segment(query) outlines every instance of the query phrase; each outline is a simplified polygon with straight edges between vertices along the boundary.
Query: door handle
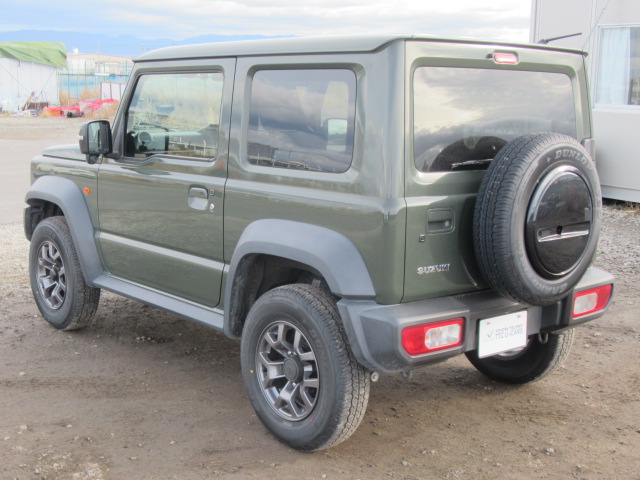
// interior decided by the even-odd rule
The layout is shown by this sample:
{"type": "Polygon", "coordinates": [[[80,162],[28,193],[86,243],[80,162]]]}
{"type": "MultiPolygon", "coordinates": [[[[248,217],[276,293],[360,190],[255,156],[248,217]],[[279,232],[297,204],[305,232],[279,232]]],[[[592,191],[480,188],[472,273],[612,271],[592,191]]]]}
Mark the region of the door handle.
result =
{"type": "Polygon", "coordinates": [[[190,187],[188,195],[188,205],[192,208],[198,210],[206,210],[209,202],[208,201],[209,196],[207,189],[202,187],[190,187]]]}
{"type": "Polygon", "coordinates": [[[427,213],[427,233],[433,234],[434,233],[447,233],[454,230],[454,213],[453,209],[448,207],[449,208],[440,208],[430,209],[427,213]]]}

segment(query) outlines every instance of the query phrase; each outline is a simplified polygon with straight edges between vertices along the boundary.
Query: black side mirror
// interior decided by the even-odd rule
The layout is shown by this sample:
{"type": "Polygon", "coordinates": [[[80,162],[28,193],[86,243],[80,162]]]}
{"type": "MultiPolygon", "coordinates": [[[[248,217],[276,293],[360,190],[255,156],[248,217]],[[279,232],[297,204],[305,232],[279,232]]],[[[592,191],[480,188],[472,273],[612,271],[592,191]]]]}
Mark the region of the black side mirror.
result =
{"type": "Polygon", "coordinates": [[[80,129],[79,136],[79,141],[80,151],[87,156],[87,162],[92,164],[95,163],[100,155],[106,155],[112,153],[112,137],[110,123],[106,120],[98,120],[83,124],[80,129]]]}

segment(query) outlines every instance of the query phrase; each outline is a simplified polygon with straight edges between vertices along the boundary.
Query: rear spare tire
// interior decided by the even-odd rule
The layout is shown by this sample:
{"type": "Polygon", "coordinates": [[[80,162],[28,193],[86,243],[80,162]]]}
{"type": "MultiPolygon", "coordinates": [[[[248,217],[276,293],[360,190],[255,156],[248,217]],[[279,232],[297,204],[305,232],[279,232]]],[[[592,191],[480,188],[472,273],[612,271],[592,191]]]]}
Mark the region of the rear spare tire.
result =
{"type": "Polygon", "coordinates": [[[520,137],[508,143],[493,160],[481,184],[474,211],[474,247],[479,266],[485,280],[497,293],[514,301],[540,306],[552,304],[564,298],[574,287],[586,271],[594,255],[598,239],[601,213],[601,193],[595,165],[584,148],[574,139],[564,135],[549,133],[539,133],[520,137]]]}

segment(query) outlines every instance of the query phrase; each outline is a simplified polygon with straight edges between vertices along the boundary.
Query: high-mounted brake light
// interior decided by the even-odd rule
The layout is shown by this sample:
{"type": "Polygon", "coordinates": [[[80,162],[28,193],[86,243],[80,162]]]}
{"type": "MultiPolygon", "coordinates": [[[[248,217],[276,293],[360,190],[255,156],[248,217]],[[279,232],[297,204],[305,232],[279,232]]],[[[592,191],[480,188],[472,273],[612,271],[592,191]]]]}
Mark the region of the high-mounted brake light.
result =
{"type": "Polygon", "coordinates": [[[497,52],[493,54],[493,59],[495,63],[500,64],[517,65],[519,62],[518,56],[516,54],[512,53],[501,52],[497,52]]]}
{"type": "Polygon", "coordinates": [[[611,284],[580,292],[574,298],[573,310],[572,314],[573,318],[578,318],[582,316],[597,312],[605,309],[608,304],[611,297],[612,285],[611,284]]]}
{"type": "Polygon", "coordinates": [[[409,355],[415,356],[445,349],[457,347],[461,345],[463,340],[464,324],[464,318],[457,318],[439,322],[414,326],[405,328],[402,332],[402,345],[409,355]]]}

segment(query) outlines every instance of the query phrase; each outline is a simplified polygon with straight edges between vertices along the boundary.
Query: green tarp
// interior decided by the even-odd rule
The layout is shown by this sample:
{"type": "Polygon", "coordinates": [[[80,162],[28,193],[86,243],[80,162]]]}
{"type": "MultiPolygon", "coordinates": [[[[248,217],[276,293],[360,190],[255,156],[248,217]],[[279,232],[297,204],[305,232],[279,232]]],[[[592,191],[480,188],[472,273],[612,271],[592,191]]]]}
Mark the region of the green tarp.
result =
{"type": "Polygon", "coordinates": [[[66,48],[63,43],[57,42],[35,41],[33,42],[0,42],[0,58],[9,58],[58,67],[66,67],[66,48]]]}

